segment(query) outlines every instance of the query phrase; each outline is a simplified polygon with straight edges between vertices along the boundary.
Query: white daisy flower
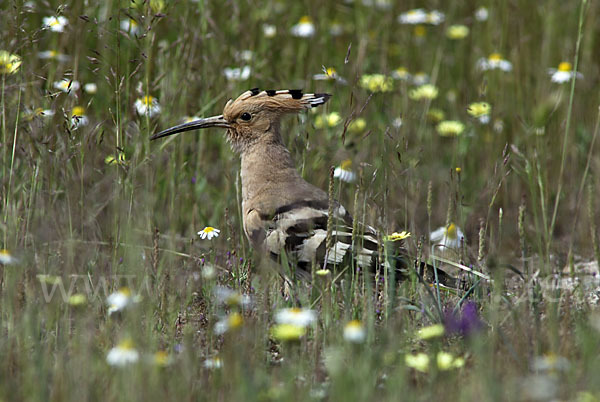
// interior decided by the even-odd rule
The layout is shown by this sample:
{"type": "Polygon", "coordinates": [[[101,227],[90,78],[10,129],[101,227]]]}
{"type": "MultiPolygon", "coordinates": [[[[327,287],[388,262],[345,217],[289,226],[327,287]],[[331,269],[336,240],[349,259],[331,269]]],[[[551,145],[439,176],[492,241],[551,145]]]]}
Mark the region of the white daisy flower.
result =
{"type": "Polygon", "coordinates": [[[131,340],[124,340],[115,347],[112,348],[107,355],[106,360],[109,365],[119,367],[123,367],[133,363],[136,363],[139,359],[139,352],[135,349],[131,340]]]}
{"type": "Polygon", "coordinates": [[[62,80],[54,82],[54,88],[64,92],[67,93],[71,93],[71,94],[77,91],[80,87],[80,85],[78,81],[69,79],[67,78],[63,78],[62,80]]]}
{"type": "Polygon", "coordinates": [[[300,327],[305,327],[315,322],[317,318],[316,313],[314,310],[298,308],[285,308],[276,312],[274,318],[277,324],[286,324],[295,326],[300,327]]]}
{"type": "Polygon", "coordinates": [[[83,126],[87,125],[89,123],[89,119],[88,118],[85,114],[85,110],[82,106],[77,106],[72,109],[71,114],[71,119],[72,129],[76,129],[83,126]]]}
{"type": "Polygon", "coordinates": [[[210,240],[214,237],[218,237],[220,233],[220,230],[210,226],[208,226],[203,229],[197,233],[200,237],[201,239],[205,239],[210,240]]]}
{"type": "Polygon", "coordinates": [[[356,175],[351,169],[351,164],[352,164],[351,160],[344,160],[340,166],[335,168],[334,173],[334,177],[342,181],[349,183],[356,181],[356,175]]]}
{"type": "Polygon", "coordinates": [[[140,296],[132,296],[130,289],[126,287],[122,287],[117,291],[113,293],[108,296],[106,302],[109,307],[108,310],[108,314],[111,315],[114,313],[122,311],[131,305],[140,301],[140,296]]]}
{"type": "Polygon", "coordinates": [[[222,335],[227,332],[239,328],[243,323],[243,319],[240,313],[234,312],[223,318],[216,323],[214,330],[217,335],[222,335]]]}
{"type": "Polygon", "coordinates": [[[134,104],[134,105],[139,115],[145,116],[146,114],[151,118],[161,113],[161,107],[156,98],[149,95],[137,99],[134,104]]]}
{"type": "Polygon", "coordinates": [[[250,66],[246,66],[242,67],[226,68],[222,71],[228,81],[241,81],[246,80],[250,77],[251,71],[250,66]]]}
{"type": "Polygon", "coordinates": [[[433,25],[438,25],[445,21],[445,16],[442,12],[435,10],[433,10],[427,14],[427,17],[426,22],[433,25]]]}
{"type": "Polygon", "coordinates": [[[362,0],[363,5],[369,7],[374,7],[380,10],[387,10],[391,9],[392,5],[392,1],[390,0],[362,0]]]}
{"type": "Polygon", "coordinates": [[[338,74],[334,67],[328,67],[321,73],[313,75],[313,79],[316,80],[343,80],[338,74]]]}
{"type": "Polygon", "coordinates": [[[274,25],[268,24],[264,24],[262,27],[263,31],[263,35],[267,38],[271,38],[275,37],[277,33],[277,29],[274,25]]]}
{"type": "Polygon", "coordinates": [[[219,357],[216,357],[207,359],[203,362],[203,366],[208,369],[220,369],[223,365],[222,361],[219,357]]]}
{"type": "Polygon", "coordinates": [[[0,264],[2,265],[6,265],[13,264],[17,262],[17,259],[13,256],[12,256],[8,250],[4,249],[0,250],[0,264]]]}
{"type": "Polygon", "coordinates": [[[401,14],[398,18],[399,23],[404,24],[408,24],[412,25],[421,24],[427,22],[427,17],[428,15],[426,11],[422,9],[413,9],[408,11],[401,14]]]}
{"type": "Polygon", "coordinates": [[[249,62],[253,59],[254,55],[253,51],[251,50],[244,50],[237,52],[235,56],[237,60],[248,62],[249,62]]]}
{"type": "Polygon", "coordinates": [[[121,30],[132,35],[136,35],[139,31],[139,26],[135,20],[131,19],[123,19],[125,20],[121,20],[120,25],[121,30]]]}
{"type": "Polygon", "coordinates": [[[48,29],[54,32],[64,32],[65,28],[69,21],[63,16],[49,16],[43,18],[43,28],[48,29]]]}
{"type": "Polygon", "coordinates": [[[423,72],[416,72],[412,77],[412,83],[415,85],[420,86],[429,83],[429,75],[423,72]]]}
{"type": "Polygon", "coordinates": [[[63,54],[59,53],[58,51],[52,50],[48,50],[44,51],[38,52],[38,56],[40,59],[47,60],[56,60],[60,62],[65,62],[70,60],[70,56],[63,54]]]}
{"type": "Polygon", "coordinates": [[[578,79],[584,78],[582,74],[578,72],[573,72],[571,63],[567,62],[561,62],[557,69],[552,68],[548,69],[548,72],[551,76],[551,82],[562,84],[571,81],[574,75],[578,79]]]}
{"type": "Polygon", "coordinates": [[[252,303],[249,295],[242,294],[226,287],[222,286],[216,286],[215,290],[215,294],[217,301],[221,304],[225,304],[229,306],[249,307],[252,303]]]}
{"type": "Polygon", "coordinates": [[[343,333],[343,336],[346,341],[353,343],[363,343],[366,337],[366,332],[361,322],[357,320],[352,320],[345,325],[343,333]]]}
{"type": "Polygon", "coordinates": [[[401,128],[403,124],[403,121],[401,117],[396,117],[392,122],[392,126],[397,129],[401,128]]]}
{"type": "Polygon", "coordinates": [[[464,235],[461,229],[453,223],[451,223],[446,227],[441,227],[430,233],[430,238],[431,242],[437,245],[441,245],[445,247],[455,249],[459,248],[461,243],[461,239],[465,239],[464,235]]]}
{"type": "Polygon", "coordinates": [[[477,64],[477,68],[483,71],[498,69],[509,73],[512,69],[512,63],[506,60],[502,59],[501,54],[497,53],[493,53],[487,58],[482,58],[478,60],[477,64]]]}
{"type": "Polygon", "coordinates": [[[406,68],[402,67],[400,67],[392,71],[391,75],[393,79],[404,81],[407,81],[411,79],[411,75],[406,68]]]}
{"type": "Polygon", "coordinates": [[[485,7],[481,7],[477,9],[475,13],[475,19],[478,21],[482,22],[487,20],[489,16],[489,13],[487,8],[485,7]]]}
{"type": "Polygon", "coordinates": [[[300,37],[312,37],[315,33],[316,29],[310,17],[306,16],[303,16],[296,25],[295,25],[289,30],[293,36],[300,37]]]}
{"type": "Polygon", "coordinates": [[[97,85],[94,83],[86,83],[83,88],[86,93],[92,94],[96,94],[97,92],[97,85]]]}

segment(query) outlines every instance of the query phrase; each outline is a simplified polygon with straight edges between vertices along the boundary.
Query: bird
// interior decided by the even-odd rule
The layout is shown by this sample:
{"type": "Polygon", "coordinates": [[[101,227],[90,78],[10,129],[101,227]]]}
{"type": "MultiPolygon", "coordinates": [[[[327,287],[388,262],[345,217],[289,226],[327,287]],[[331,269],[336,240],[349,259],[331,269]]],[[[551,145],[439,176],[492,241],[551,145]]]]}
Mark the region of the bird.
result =
{"type": "MultiPolygon", "coordinates": [[[[336,200],[331,200],[328,193],[306,181],[297,170],[289,150],[285,146],[281,132],[281,120],[285,115],[294,114],[323,105],[332,97],[326,93],[305,93],[300,89],[282,90],[263,90],[252,88],[226,103],[221,115],[196,120],[166,129],[152,136],[152,140],[188,131],[214,127],[226,129],[226,137],[233,151],[241,156],[241,173],[243,228],[246,236],[253,248],[281,263],[283,258],[297,268],[296,272],[307,278],[312,269],[335,269],[353,263],[356,268],[373,273],[378,268],[393,269],[396,278],[406,278],[412,265],[406,249],[401,242],[386,245],[385,257],[380,260],[383,236],[372,226],[356,222],[346,208],[336,200]]],[[[439,283],[450,287],[454,286],[454,278],[442,271],[423,263],[415,271],[422,275],[426,273],[429,278],[438,278],[439,283]]]]}

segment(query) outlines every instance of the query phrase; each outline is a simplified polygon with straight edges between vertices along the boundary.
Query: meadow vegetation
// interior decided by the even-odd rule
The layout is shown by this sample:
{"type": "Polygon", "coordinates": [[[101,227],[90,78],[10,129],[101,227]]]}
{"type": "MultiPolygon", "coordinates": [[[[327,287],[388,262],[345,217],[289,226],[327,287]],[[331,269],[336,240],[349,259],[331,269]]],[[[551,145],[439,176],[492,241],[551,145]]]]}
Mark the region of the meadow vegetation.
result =
{"type": "Polygon", "coordinates": [[[320,1],[244,0],[66,2],[7,0],[0,10],[0,159],[0,400],[600,400],[600,289],[598,285],[600,164],[597,151],[600,18],[597,1],[429,1],[355,0],[320,1]],[[427,260],[463,279],[459,290],[425,286],[415,278],[396,284],[383,272],[373,279],[342,265],[332,272],[317,271],[314,281],[284,285],[277,266],[254,253],[243,234],[240,207],[239,157],[230,150],[222,129],[186,133],[151,143],[151,134],[190,118],[220,114],[226,101],[253,87],[332,93],[326,106],[284,120],[282,132],[299,170],[310,183],[329,189],[330,167],[338,167],[332,192],[356,218],[379,228],[384,236],[401,231],[414,259],[427,260]]]}

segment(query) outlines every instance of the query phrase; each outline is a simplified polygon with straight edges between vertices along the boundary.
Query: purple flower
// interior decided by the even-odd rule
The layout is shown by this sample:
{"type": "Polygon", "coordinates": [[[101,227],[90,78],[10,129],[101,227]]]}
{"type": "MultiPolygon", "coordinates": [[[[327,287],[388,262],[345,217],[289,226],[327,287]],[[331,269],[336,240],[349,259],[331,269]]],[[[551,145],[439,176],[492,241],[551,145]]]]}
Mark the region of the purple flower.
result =
{"type": "Polygon", "coordinates": [[[463,336],[468,336],[480,330],[483,324],[479,317],[476,303],[472,301],[467,301],[462,307],[461,312],[454,312],[450,310],[446,311],[444,323],[447,331],[450,333],[459,334],[463,336]]]}
{"type": "Polygon", "coordinates": [[[196,182],[196,176],[193,176],[191,180],[192,184],[195,184],[196,182]]]}

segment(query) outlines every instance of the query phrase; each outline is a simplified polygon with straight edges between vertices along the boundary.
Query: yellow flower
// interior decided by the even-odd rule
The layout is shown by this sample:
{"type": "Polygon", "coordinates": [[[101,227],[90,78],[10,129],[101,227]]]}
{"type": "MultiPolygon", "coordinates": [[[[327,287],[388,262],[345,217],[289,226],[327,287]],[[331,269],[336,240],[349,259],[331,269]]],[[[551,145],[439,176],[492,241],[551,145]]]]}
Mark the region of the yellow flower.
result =
{"type": "Polygon", "coordinates": [[[152,355],[152,363],[157,366],[160,367],[165,367],[171,364],[172,363],[172,359],[168,352],[164,351],[160,350],[162,351],[158,351],[152,355]]]}
{"type": "Polygon", "coordinates": [[[119,151],[117,156],[115,157],[114,153],[109,155],[105,158],[105,164],[109,165],[114,164],[125,165],[126,163],[126,157],[124,153],[119,151]]]}
{"type": "Polygon", "coordinates": [[[471,103],[468,108],[467,111],[470,115],[477,118],[481,117],[485,115],[489,115],[491,111],[491,106],[489,103],[485,102],[474,102],[476,103],[471,103]]]}
{"type": "Polygon", "coordinates": [[[338,125],[342,120],[341,116],[337,112],[333,112],[325,115],[318,115],[315,120],[315,127],[319,129],[327,127],[334,127],[338,125]]]}
{"type": "Polygon", "coordinates": [[[445,330],[443,325],[441,324],[437,324],[429,326],[420,329],[417,333],[418,338],[422,339],[423,340],[427,340],[435,338],[440,337],[444,334],[445,330]]]}
{"type": "Polygon", "coordinates": [[[84,294],[80,293],[75,293],[69,297],[67,303],[72,306],[81,306],[86,304],[87,302],[87,298],[84,294]]]}
{"type": "Polygon", "coordinates": [[[332,272],[328,269],[320,269],[315,272],[316,275],[322,277],[326,277],[330,275],[331,273],[332,272]]]}
{"type": "Polygon", "coordinates": [[[298,340],[305,335],[306,331],[306,327],[290,324],[279,324],[271,327],[271,336],[277,340],[284,341],[294,341],[298,340]]]}
{"type": "Polygon", "coordinates": [[[390,241],[398,241],[406,239],[410,237],[411,237],[411,233],[406,231],[401,231],[403,232],[395,232],[388,236],[386,236],[385,240],[390,241]]]}
{"type": "Polygon", "coordinates": [[[393,88],[393,79],[382,74],[372,74],[370,75],[363,75],[360,80],[360,86],[372,92],[390,92],[393,88]]]}
{"type": "Polygon", "coordinates": [[[447,28],[446,32],[446,36],[450,39],[457,40],[464,39],[469,33],[469,29],[467,26],[463,25],[452,25],[447,28]]]}
{"type": "Polygon", "coordinates": [[[447,120],[439,123],[436,128],[440,136],[458,136],[464,131],[465,125],[459,121],[447,120]]]}
{"type": "Polygon", "coordinates": [[[414,89],[409,92],[409,97],[414,100],[431,99],[435,99],[438,95],[438,88],[431,84],[424,84],[414,89]]]}
{"type": "Polygon", "coordinates": [[[235,312],[230,314],[226,317],[217,322],[215,326],[215,332],[217,335],[221,335],[229,331],[239,328],[243,323],[243,319],[240,313],[235,312]]]}
{"type": "Polygon", "coordinates": [[[437,365],[440,370],[447,370],[455,368],[460,368],[464,366],[465,362],[462,357],[456,357],[449,353],[441,351],[437,355],[437,365]]]}
{"type": "Polygon", "coordinates": [[[18,71],[21,64],[21,59],[18,55],[12,54],[4,50],[0,50],[0,74],[13,74],[18,71]]]}
{"type": "Polygon", "coordinates": [[[416,25],[414,28],[413,32],[414,34],[417,38],[421,38],[425,36],[426,34],[426,28],[422,25],[416,25]]]}
{"type": "Polygon", "coordinates": [[[455,169],[456,173],[460,174],[462,170],[461,167],[456,167],[455,169]]]}
{"type": "Polygon", "coordinates": [[[427,118],[434,123],[438,123],[444,119],[445,115],[444,111],[440,109],[436,108],[432,108],[428,110],[427,114],[427,118]]]}
{"type": "Polygon", "coordinates": [[[419,353],[417,354],[410,354],[405,356],[405,362],[406,366],[410,367],[418,371],[427,372],[429,368],[429,356],[424,353],[419,353]]]}
{"type": "Polygon", "coordinates": [[[366,126],[366,122],[364,118],[359,118],[355,120],[354,120],[349,124],[348,129],[351,132],[355,133],[359,133],[365,130],[366,126]]]}

